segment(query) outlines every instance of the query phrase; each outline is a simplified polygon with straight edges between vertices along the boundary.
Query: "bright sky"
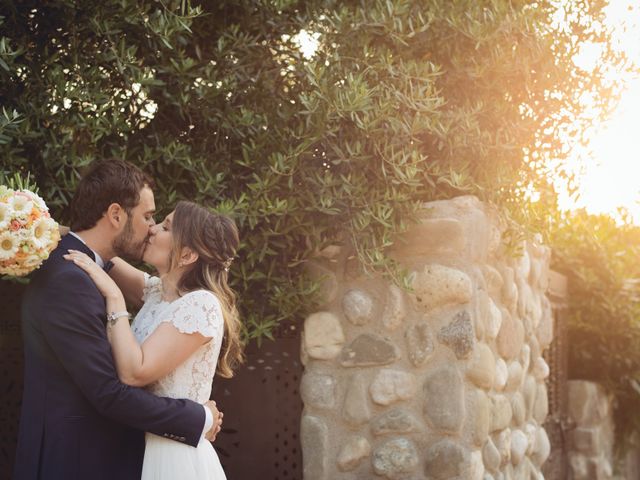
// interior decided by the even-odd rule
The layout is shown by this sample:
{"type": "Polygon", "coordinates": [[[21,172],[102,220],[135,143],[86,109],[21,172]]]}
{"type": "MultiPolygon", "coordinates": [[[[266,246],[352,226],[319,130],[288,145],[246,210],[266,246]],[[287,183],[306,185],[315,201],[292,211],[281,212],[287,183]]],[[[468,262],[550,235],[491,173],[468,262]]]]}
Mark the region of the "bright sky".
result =
{"type": "MultiPolygon", "coordinates": [[[[608,213],[616,216],[618,207],[626,207],[636,223],[640,223],[640,78],[613,72],[613,76],[623,80],[626,84],[620,103],[610,119],[603,124],[597,125],[589,135],[589,144],[587,149],[575,147],[569,166],[578,179],[578,198],[570,198],[562,192],[560,196],[561,207],[568,209],[583,207],[593,213],[608,213]]],[[[614,27],[614,41],[636,65],[640,65],[640,3],[636,0],[612,0],[607,8],[607,22],[614,27]]],[[[575,60],[576,64],[586,69],[590,69],[599,53],[598,47],[592,46],[583,50],[575,60]]],[[[562,186],[558,185],[560,191],[562,186]]]]}

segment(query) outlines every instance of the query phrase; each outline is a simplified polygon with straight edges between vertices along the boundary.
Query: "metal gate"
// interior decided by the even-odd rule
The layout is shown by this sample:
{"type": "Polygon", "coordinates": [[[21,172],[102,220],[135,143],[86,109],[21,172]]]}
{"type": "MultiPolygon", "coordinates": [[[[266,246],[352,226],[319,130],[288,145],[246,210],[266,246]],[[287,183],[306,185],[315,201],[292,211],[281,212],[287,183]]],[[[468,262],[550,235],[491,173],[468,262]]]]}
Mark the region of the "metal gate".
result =
{"type": "Polygon", "coordinates": [[[299,327],[291,325],[280,329],[275,341],[265,340],[259,348],[254,342],[247,349],[247,361],[243,368],[230,380],[215,378],[212,395],[225,415],[222,430],[214,444],[228,478],[236,480],[302,480],[302,455],[299,436],[302,402],[299,392],[299,385],[302,373],[299,351],[300,346],[299,327]]]}
{"type": "Polygon", "coordinates": [[[551,453],[542,470],[545,480],[567,480],[568,476],[568,441],[567,437],[568,427],[568,344],[566,318],[567,290],[566,277],[551,271],[548,295],[551,300],[554,320],[554,338],[544,357],[550,368],[550,374],[546,381],[548,390],[549,414],[544,425],[551,443],[551,453]]]}

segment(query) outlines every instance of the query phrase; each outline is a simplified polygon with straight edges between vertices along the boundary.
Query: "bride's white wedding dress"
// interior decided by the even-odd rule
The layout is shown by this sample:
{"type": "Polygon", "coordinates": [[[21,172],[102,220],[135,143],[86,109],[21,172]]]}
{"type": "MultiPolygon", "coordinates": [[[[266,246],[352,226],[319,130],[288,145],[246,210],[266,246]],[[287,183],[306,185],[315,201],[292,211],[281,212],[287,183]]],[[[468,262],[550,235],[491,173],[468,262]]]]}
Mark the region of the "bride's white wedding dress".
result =
{"type": "MultiPolygon", "coordinates": [[[[203,290],[191,292],[172,302],[167,302],[162,299],[160,278],[145,275],[144,304],[132,323],[132,331],[140,344],[163,322],[170,322],[180,331],[184,333],[198,332],[213,339],[200,348],[174,371],[146,388],[158,396],[176,398],[187,398],[199,403],[204,403],[209,399],[224,331],[222,312],[219,302],[213,293],[203,290]]],[[[143,467],[142,480],[226,480],[225,475],[216,453],[209,441],[202,437],[197,448],[146,432],[146,446],[143,467]]]]}

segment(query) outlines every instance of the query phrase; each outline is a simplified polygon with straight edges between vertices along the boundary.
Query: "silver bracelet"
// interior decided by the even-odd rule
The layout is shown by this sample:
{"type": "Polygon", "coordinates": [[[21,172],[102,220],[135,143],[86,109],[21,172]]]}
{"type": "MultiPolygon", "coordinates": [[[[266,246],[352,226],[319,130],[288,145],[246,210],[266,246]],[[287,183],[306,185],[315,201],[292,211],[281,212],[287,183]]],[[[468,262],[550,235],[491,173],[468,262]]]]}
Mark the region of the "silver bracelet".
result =
{"type": "Polygon", "coordinates": [[[132,318],[128,311],[121,311],[119,312],[109,312],[107,315],[107,326],[112,327],[116,324],[118,319],[125,317],[128,319],[132,318]]]}

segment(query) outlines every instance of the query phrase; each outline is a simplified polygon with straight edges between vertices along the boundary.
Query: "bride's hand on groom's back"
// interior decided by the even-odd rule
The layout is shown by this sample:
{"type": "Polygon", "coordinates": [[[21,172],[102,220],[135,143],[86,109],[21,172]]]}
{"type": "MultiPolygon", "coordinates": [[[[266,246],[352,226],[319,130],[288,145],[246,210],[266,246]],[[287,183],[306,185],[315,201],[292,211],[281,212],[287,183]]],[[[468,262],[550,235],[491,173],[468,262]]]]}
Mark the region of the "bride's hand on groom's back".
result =
{"type": "Polygon", "coordinates": [[[217,409],[216,401],[210,400],[203,405],[210,410],[212,414],[214,419],[212,428],[209,431],[205,433],[205,438],[211,442],[214,442],[217,436],[221,429],[223,418],[223,413],[217,409]]]}

